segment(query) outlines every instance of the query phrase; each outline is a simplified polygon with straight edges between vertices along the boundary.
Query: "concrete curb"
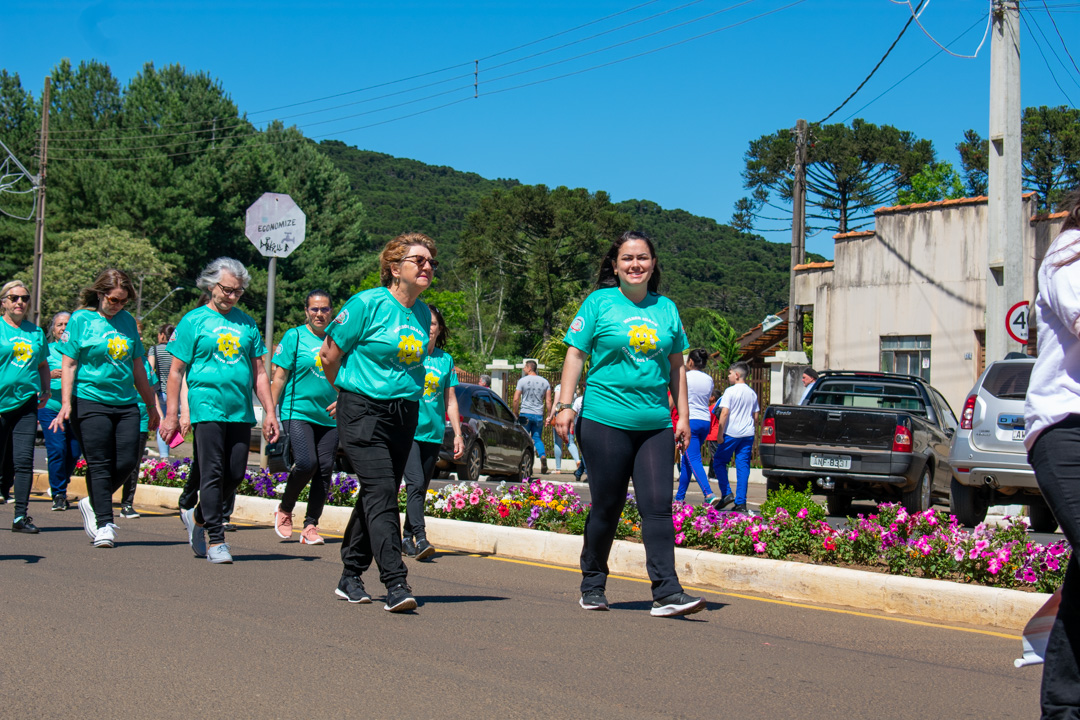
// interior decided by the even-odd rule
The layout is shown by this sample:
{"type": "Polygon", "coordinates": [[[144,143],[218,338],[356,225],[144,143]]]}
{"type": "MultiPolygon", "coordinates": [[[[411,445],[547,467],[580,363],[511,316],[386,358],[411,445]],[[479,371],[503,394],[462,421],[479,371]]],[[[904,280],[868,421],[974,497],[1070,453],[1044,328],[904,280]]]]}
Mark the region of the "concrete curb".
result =
{"type": "MultiPolygon", "coordinates": [[[[714,552],[676,548],[676,563],[681,581],[688,586],[702,586],[726,592],[762,594],[790,601],[820,603],[909,616],[928,621],[975,624],[1019,631],[1050,595],[936,580],[915,578],[786,561],[728,555],[714,552]]],[[[500,556],[577,568],[582,544],[581,536],[428,517],[426,521],[429,539],[438,547],[500,556]]],[[[639,542],[615,541],[609,560],[611,574],[647,579],[644,548],[639,542]]],[[[238,496],[232,520],[268,522],[278,503],[272,499],[238,496]]],[[[176,509],[180,489],[139,484],[136,496],[138,505],[176,509]]],[[[335,534],[343,533],[353,508],[327,505],[320,521],[320,529],[335,534]]],[[[301,518],[307,506],[299,502],[293,512],[301,518]]]]}

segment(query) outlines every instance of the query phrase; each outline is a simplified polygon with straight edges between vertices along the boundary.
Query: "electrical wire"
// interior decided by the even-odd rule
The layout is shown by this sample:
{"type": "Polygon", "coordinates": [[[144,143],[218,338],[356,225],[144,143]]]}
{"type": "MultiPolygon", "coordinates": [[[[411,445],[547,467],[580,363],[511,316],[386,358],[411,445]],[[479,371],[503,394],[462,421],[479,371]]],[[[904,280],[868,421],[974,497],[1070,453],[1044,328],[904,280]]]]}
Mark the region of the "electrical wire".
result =
{"type": "Polygon", "coordinates": [[[1035,44],[1055,84],[1071,106],[1075,106],[1073,102],[1058,80],[1046,56],[1038,39],[1032,31],[1028,22],[1025,16],[1021,15],[1021,19],[1024,25],[1035,44]]]}
{"type": "Polygon", "coordinates": [[[1046,0],[1043,0],[1043,6],[1066,53],[1069,59],[1077,73],[1080,73],[1080,69],[1072,56],[1049,7],[1046,0]]]}
{"type": "MultiPolygon", "coordinates": [[[[895,4],[906,5],[911,11],[912,17],[914,21],[922,31],[931,41],[945,52],[955,57],[962,59],[975,59],[984,45],[991,26],[992,13],[988,14],[986,28],[982,39],[972,55],[962,55],[948,50],[947,46],[943,45],[933,37],[921,23],[919,19],[920,13],[916,13],[915,8],[912,8],[910,0],[889,0],[895,4]]],[[[927,7],[930,0],[926,0],[927,7]]],[[[923,10],[927,8],[924,5],[923,10]]]]}

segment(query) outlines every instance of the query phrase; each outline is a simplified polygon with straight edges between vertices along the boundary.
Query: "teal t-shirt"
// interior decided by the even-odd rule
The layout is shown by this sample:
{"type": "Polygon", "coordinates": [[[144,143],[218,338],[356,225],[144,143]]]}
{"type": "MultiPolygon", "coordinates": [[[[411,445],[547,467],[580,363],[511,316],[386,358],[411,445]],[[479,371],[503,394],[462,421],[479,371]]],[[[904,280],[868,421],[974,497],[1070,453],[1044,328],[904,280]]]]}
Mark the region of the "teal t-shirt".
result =
{"type": "Polygon", "coordinates": [[[258,359],[266,352],[258,327],[250,316],[234,307],[225,316],[208,306],[202,306],[191,311],[182,318],[167,346],[172,356],[187,365],[188,401],[191,423],[210,422],[231,422],[255,424],[252,391],[258,359]]]}
{"type": "Polygon", "coordinates": [[[113,406],[123,406],[136,403],[138,396],[134,384],[134,362],[146,356],[134,318],[125,310],[121,310],[109,320],[93,309],[79,309],[71,315],[59,351],[77,362],[74,392],[75,397],[113,406]]]}
{"type": "MultiPolygon", "coordinates": [[[[137,402],[140,414],[140,431],[144,434],[148,432],[149,427],[147,406],[143,401],[141,396],[138,396],[137,402]]],[[[152,368],[150,366],[149,359],[145,356],[143,360],[144,370],[148,377],[153,373],[152,368]]]]}
{"type": "Polygon", "coordinates": [[[375,399],[419,399],[424,389],[424,359],[428,343],[431,318],[430,309],[418,299],[411,308],[405,308],[384,286],[360,292],[351,297],[326,331],[345,354],[335,382],[339,389],[362,394],[375,399]]]}
{"type": "Polygon", "coordinates": [[[676,305],[666,298],[652,292],[639,304],[632,303],[618,288],[604,288],[591,293],[580,308],[564,339],[566,343],[588,354],[591,358],[582,412],[583,418],[618,428],[649,430],[671,427],[671,418],[667,400],[670,375],[669,355],[685,351],[688,343],[676,305]]]}
{"type": "Polygon", "coordinates": [[[273,355],[272,363],[290,372],[289,377],[278,398],[281,407],[280,420],[298,420],[323,426],[335,426],[336,422],[325,409],[337,399],[337,391],[324,374],[319,353],[323,341],[306,325],[289,329],[283,336],[273,355]]]}
{"type": "MultiPolygon", "coordinates": [[[[59,412],[62,406],[62,380],[60,377],[50,378],[50,388],[51,394],[46,406],[49,409],[55,412],[59,412]]],[[[48,344],[48,364],[51,371],[62,369],[63,356],[59,349],[59,342],[53,342],[48,344]]]]}
{"type": "Polygon", "coordinates": [[[444,437],[446,408],[445,397],[445,390],[458,385],[458,376],[454,369],[454,361],[451,355],[437,348],[422,361],[425,371],[424,391],[420,399],[417,429],[414,434],[414,439],[419,442],[441,443],[444,437]]]}
{"type": "Polygon", "coordinates": [[[19,408],[32,398],[37,396],[41,390],[39,367],[47,358],[47,352],[44,331],[25,319],[16,329],[5,319],[0,318],[0,413],[5,413],[19,408]]]}

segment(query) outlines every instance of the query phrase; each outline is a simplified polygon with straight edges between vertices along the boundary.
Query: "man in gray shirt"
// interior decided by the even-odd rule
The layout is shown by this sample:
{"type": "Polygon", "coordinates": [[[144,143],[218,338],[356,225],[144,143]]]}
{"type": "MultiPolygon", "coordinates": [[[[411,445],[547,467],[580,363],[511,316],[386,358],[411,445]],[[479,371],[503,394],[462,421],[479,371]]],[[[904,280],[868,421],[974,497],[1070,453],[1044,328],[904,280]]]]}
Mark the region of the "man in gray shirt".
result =
{"type": "Polygon", "coordinates": [[[516,385],[513,401],[514,412],[522,417],[524,428],[529,432],[533,439],[535,451],[541,462],[541,474],[548,473],[545,448],[541,435],[544,424],[544,420],[550,408],[551,402],[551,387],[548,381],[537,374],[537,363],[532,360],[527,360],[524,365],[524,374],[516,385]]]}

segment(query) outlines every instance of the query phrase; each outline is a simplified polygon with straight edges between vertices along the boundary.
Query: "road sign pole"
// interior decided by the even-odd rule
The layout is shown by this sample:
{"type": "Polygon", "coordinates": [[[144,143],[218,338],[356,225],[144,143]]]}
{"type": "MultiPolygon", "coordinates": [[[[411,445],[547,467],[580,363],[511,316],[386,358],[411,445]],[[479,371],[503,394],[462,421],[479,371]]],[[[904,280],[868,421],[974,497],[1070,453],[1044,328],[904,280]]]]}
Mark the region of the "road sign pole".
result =
{"type": "MultiPolygon", "coordinates": [[[[275,303],[277,257],[271,257],[269,262],[265,327],[264,341],[267,348],[267,353],[263,359],[264,366],[268,379],[272,377],[271,360],[273,353],[273,342],[275,303]]],[[[264,468],[268,465],[266,450],[265,434],[260,440],[260,466],[264,468]]],[[[266,415],[266,411],[264,407],[264,422],[266,415]]]]}

